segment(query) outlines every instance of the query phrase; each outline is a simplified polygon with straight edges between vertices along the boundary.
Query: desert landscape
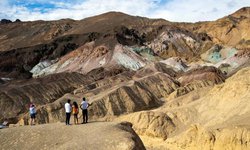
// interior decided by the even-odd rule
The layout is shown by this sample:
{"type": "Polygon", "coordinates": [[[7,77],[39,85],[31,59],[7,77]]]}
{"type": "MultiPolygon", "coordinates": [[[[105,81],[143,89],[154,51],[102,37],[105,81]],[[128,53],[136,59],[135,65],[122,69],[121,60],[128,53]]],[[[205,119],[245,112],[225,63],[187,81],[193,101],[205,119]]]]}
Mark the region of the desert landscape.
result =
{"type": "MultiPolygon", "coordinates": [[[[217,20],[193,23],[172,22],[162,19],[150,19],[145,17],[133,16],[120,12],[109,12],[80,20],[66,19],[51,21],[23,21],[19,20],[13,21],[2,19],[0,23],[0,123],[7,121],[7,127],[0,130],[0,149],[82,149],[171,150],[250,150],[250,144],[250,7],[243,7],[237,11],[217,20]],[[65,126],[65,112],[64,105],[69,99],[80,104],[84,96],[91,105],[89,109],[89,124],[65,126]],[[37,123],[34,127],[29,125],[29,106],[32,103],[36,105],[37,113],[37,123]]],[[[79,118],[81,123],[82,116],[80,112],[79,118]]]]}

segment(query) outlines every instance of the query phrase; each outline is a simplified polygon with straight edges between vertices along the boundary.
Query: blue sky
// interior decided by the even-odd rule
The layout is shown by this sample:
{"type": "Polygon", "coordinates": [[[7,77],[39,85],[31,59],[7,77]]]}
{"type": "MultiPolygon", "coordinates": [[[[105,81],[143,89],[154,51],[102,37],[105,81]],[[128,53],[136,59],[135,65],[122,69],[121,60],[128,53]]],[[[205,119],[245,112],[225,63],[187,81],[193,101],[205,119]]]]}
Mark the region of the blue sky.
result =
{"type": "Polygon", "coordinates": [[[163,18],[167,20],[181,22],[191,22],[204,21],[215,20],[222,17],[232,13],[239,9],[243,7],[250,6],[250,0],[183,0],[0,0],[0,19],[4,18],[13,20],[18,19],[25,21],[38,20],[55,20],[59,19],[68,18],[79,20],[91,16],[96,15],[110,11],[118,11],[134,15],[142,16],[152,18],[163,18]]]}

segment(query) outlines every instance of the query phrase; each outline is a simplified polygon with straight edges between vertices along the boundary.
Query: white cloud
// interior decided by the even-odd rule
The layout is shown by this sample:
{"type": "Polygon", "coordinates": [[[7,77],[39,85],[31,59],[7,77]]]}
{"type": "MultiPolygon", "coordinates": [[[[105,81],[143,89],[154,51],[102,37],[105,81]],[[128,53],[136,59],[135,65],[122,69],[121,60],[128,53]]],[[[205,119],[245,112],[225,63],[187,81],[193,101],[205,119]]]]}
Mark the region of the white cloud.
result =
{"type": "Polygon", "coordinates": [[[156,17],[165,18],[172,21],[182,21],[189,22],[204,21],[215,20],[230,14],[245,6],[250,6],[250,1],[246,0],[205,0],[207,1],[199,0],[174,0],[163,6],[152,15],[152,17],[156,17]]]}
{"type": "Polygon", "coordinates": [[[56,5],[56,7],[42,12],[40,9],[28,9],[27,7],[18,5],[11,4],[9,0],[0,0],[0,18],[8,18],[13,20],[17,18],[25,21],[30,20],[55,20],[64,18],[81,19],[91,16],[107,12],[108,11],[119,11],[133,15],[137,15],[142,16],[153,18],[163,18],[167,20],[173,21],[177,21],[194,22],[199,21],[214,20],[222,17],[234,12],[242,7],[246,6],[250,6],[250,0],[205,0],[207,1],[199,0],[170,0],[165,3],[161,3],[160,0],[97,0],[91,0],[79,1],[79,0],[63,2],[63,1],[58,2],[54,0],[50,1],[46,0],[36,0],[32,2],[38,2],[44,4],[48,3],[56,5]]]}

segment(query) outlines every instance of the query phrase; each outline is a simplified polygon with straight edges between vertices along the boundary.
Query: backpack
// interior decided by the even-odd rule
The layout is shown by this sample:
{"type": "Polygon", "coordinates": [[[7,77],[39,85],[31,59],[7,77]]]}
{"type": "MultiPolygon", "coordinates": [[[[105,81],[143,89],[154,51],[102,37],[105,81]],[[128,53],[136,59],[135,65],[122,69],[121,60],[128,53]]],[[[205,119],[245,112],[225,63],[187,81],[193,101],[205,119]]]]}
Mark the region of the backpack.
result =
{"type": "Polygon", "coordinates": [[[73,108],[73,114],[78,114],[78,108],[74,107],[73,108]]]}

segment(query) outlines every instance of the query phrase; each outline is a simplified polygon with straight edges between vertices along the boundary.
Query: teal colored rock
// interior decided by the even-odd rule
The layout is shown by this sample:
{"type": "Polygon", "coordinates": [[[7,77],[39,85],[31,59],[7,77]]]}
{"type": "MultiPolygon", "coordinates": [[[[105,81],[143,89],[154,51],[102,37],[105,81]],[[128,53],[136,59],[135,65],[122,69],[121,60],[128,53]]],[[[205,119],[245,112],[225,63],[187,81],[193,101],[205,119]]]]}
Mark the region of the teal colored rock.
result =
{"type": "Polygon", "coordinates": [[[215,63],[217,63],[222,60],[221,54],[218,52],[214,52],[210,54],[208,58],[210,62],[215,63]]]}

